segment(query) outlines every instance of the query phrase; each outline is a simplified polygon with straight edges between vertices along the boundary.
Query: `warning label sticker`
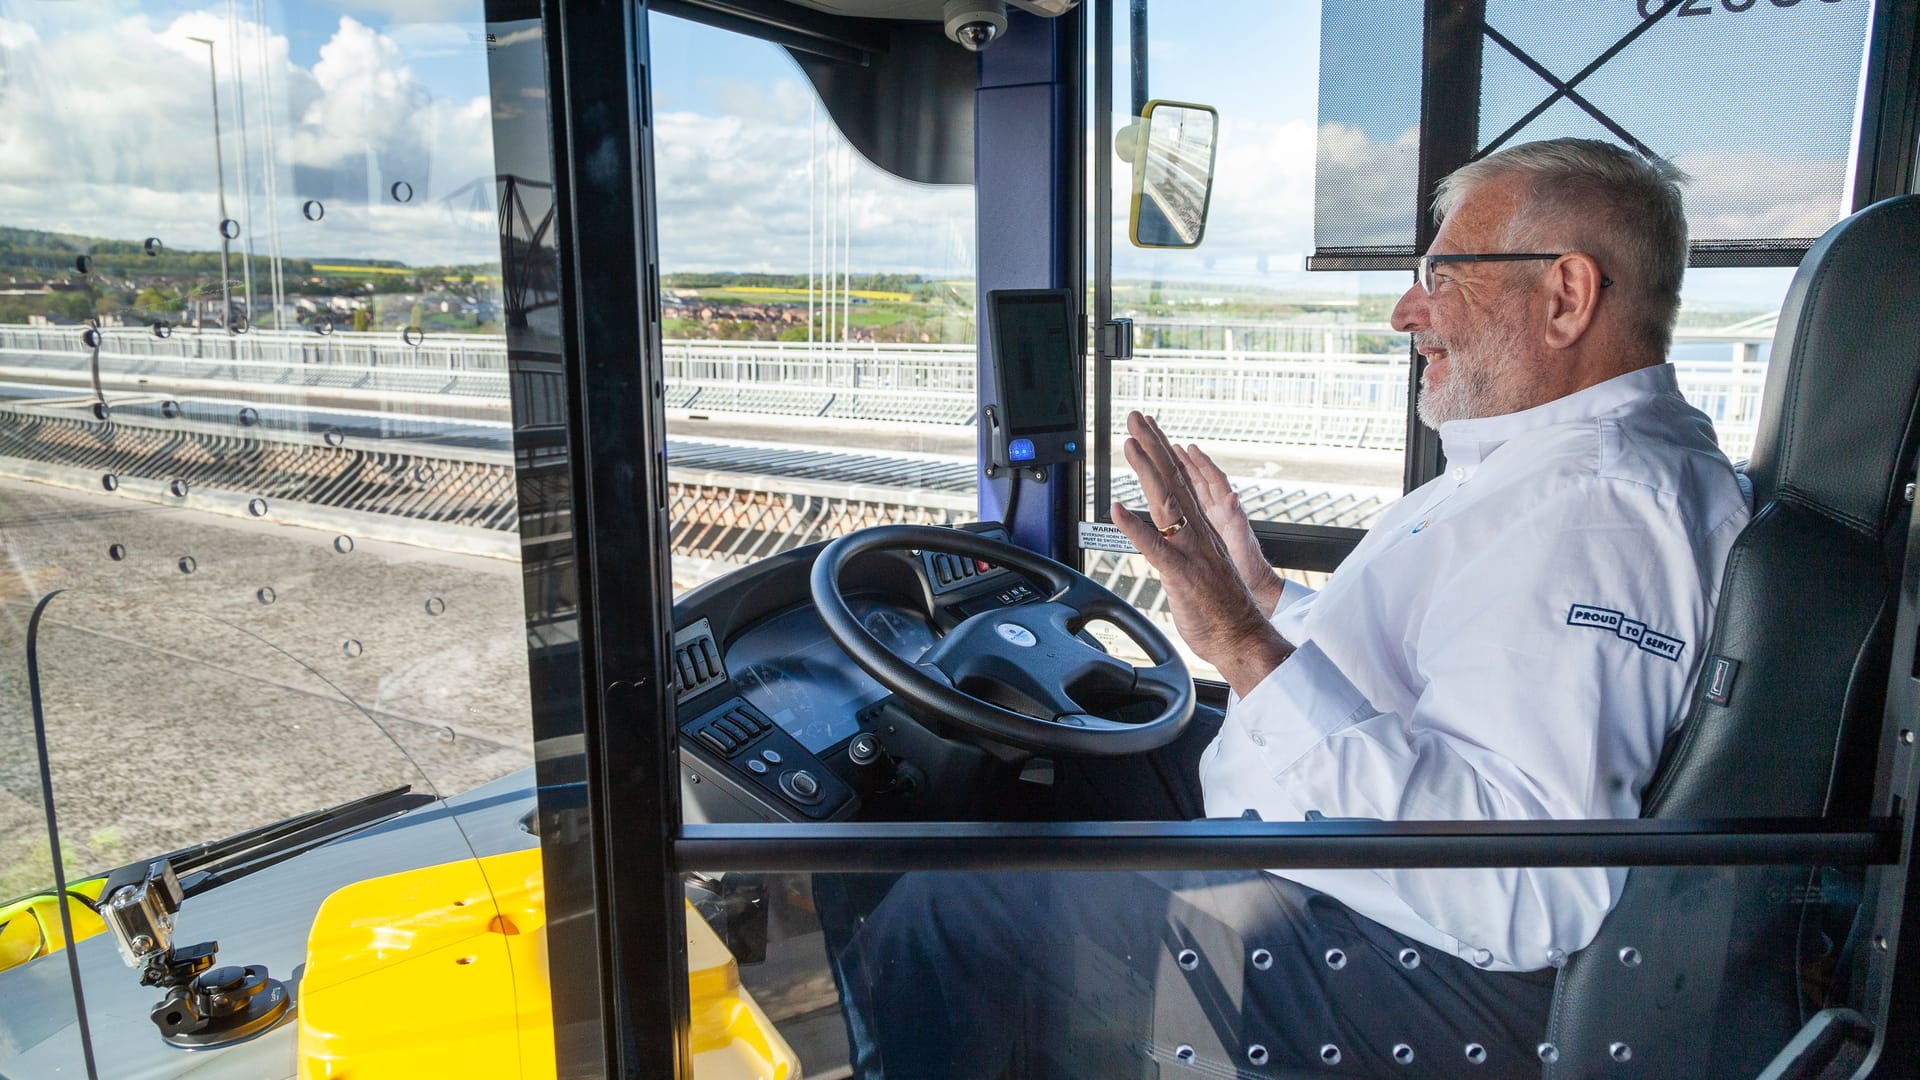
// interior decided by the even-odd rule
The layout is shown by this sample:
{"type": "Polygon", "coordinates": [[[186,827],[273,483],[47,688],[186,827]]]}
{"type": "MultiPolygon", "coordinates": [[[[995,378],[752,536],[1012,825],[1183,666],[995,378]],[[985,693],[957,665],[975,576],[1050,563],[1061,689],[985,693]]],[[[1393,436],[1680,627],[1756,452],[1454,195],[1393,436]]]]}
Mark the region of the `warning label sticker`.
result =
{"type": "Polygon", "coordinates": [[[1116,552],[1137,555],[1137,549],[1116,526],[1106,523],[1080,521],[1078,528],[1078,546],[1083,550],[1116,552]]]}

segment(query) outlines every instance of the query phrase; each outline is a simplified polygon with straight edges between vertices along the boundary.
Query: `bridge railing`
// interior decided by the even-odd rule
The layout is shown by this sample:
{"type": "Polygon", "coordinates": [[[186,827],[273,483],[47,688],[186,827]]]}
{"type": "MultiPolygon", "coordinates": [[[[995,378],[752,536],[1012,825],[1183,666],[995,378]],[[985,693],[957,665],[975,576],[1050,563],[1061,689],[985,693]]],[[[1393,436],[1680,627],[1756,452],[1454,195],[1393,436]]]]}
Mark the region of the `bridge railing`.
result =
{"type": "MultiPolygon", "coordinates": [[[[1113,368],[1116,420],[1133,407],[1157,412],[1173,429],[1200,439],[1386,449],[1404,446],[1407,371],[1403,352],[1348,351],[1369,333],[1392,334],[1386,326],[1287,326],[1290,344],[1310,343],[1317,332],[1328,349],[1250,350],[1237,344],[1258,339],[1259,325],[1220,328],[1227,348],[1143,348],[1113,368]]],[[[668,341],[663,354],[670,409],[964,426],[973,423],[976,401],[975,346],[966,344],[668,341]]],[[[393,332],[253,331],[241,334],[180,328],[164,339],[141,327],[101,330],[102,377],[171,377],[283,387],[447,396],[505,404],[508,394],[506,343],[502,337],[429,333],[412,342],[393,332]]],[[[1763,334],[1709,332],[1678,337],[1675,355],[1681,389],[1714,421],[1729,455],[1742,458],[1751,447],[1764,379],[1763,334]]],[[[88,371],[92,356],[78,327],[0,326],[0,366],[75,373],[88,371]]]]}

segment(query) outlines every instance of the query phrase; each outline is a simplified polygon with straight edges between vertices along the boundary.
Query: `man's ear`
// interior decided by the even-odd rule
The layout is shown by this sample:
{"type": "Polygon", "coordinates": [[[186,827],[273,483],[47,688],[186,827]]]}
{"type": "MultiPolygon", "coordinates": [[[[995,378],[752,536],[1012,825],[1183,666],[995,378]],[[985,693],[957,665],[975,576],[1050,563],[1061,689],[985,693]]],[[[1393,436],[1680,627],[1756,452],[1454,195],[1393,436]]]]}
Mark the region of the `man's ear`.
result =
{"type": "Polygon", "coordinates": [[[1594,320],[1605,280],[1596,259],[1583,252],[1572,252],[1560,257],[1549,270],[1545,286],[1547,290],[1545,340],[1549,348],[1564,349],[1573,346],[1588,332],[1594,320]]]}

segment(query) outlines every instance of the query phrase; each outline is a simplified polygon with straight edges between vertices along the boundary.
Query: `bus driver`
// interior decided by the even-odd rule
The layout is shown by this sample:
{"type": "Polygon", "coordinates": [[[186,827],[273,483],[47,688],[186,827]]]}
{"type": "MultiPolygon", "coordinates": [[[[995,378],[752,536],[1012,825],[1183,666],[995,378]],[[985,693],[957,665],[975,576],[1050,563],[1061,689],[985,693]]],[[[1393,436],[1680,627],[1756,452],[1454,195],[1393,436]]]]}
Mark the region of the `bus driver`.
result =
{"type": "MultiPolygon", "coordinates": [[[[1197,762],[1206,815],[1297,822],[1307,814],[1398,820],[1630,818],[1690,697],[1729,549],[1750,513],[1706,417],[1682,400],[1667,355],[1688,248],[1677,171],[1601,142],[1566,139],[1518,146],[1467,165],[1442,183],[1434,211],[1443,224],[1391,318],[1427,360],[1418,413],[1442,438],[1448,469],[1389,508],[1319,593],[1280,579],[1267,564],[1224,475],[1198,447],[1175,447],[1150,417],[1130,414],[1125,456],[1140,478],[1152,526],[1115,504],[1112,517],[1162,577],[1178,634],[1232,686],[1226,718],[1197,762]]],[[[1538,868],[1176,873],[919,874],[903,878],[860,928],[842,958],[843,973],[877,987],[888,973],[921,977],[879,1000],[850,985],[856,1060],[868,1076],[1135,1076],[1182,1044],[1209,1044],[1278,1067],[1322,1067],[1339,1057],[1361,1072],[1426,1072],[1537,1076],[1555,967],[1593,938],[1626,879],[1622,868],[1538,868]],[[1174,990],[1206,1007],[1182,1014],[1174,990]]]]}

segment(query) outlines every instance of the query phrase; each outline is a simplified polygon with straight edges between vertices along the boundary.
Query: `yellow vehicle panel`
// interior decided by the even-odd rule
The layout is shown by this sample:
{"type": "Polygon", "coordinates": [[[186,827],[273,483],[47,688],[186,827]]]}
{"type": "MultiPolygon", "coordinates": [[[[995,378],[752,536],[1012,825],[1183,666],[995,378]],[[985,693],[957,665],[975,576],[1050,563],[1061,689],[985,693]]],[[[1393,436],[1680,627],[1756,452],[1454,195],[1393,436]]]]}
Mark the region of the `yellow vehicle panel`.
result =
{"type": "MultiPolygon", "coordinates": [[[[67,941],[56,895],[49,892],[22,899],[0,907],[0,972],[66,947],[67,941]]],[[[69,895],[67,906],[75,940],[84,940],[105,931],[104,921],[87,905],[69,895]]],[[[106,879],[101,877],[69,886],[69,892],[97,901],[106,879]]]]}
{"type": "MultiPolygon", "coordinates": [[[[464,861],[354,883],[333,893],[321,906],[311,930],[298,1004],[298,1061],[301,1080],[365,1080],[443,1075],[539,1078],[555,1076],[541,853],[533,849],[464,861]]],[[[687,919],[694,1065],[700,1080],[798,1080],[799,1060],[740,983],[736,963],[712,930],[690,907],[687,919]]]]}

